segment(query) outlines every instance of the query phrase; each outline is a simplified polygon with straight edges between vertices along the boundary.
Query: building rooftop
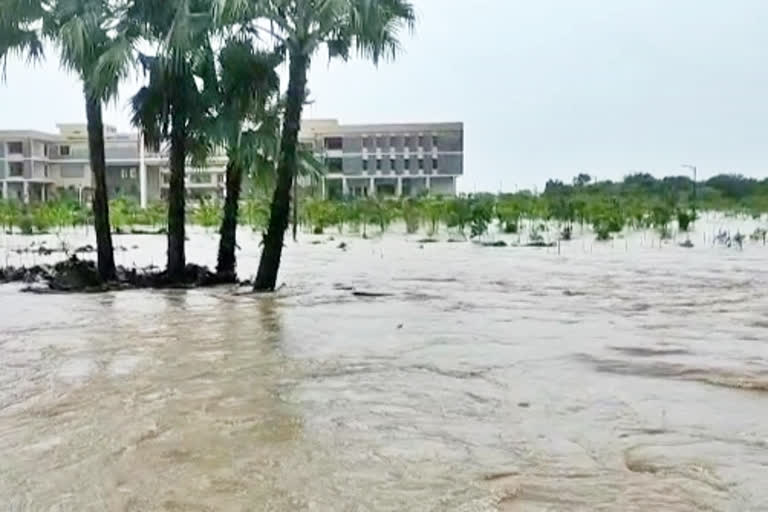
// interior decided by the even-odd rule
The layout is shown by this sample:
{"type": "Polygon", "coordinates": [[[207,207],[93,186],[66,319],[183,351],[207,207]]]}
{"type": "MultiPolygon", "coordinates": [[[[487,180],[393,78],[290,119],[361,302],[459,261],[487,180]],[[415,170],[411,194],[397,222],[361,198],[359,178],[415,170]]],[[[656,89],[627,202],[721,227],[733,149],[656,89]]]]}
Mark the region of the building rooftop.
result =
{"type": "Polygon", "coordinates": [[[411,123],[388,123],[366,124],[340,124],[336,119],[306,119],[302,121],[301,136],[312,136],[319,133],[324,134],[332,134],[357,133],[374,134],[388,132],[404,132],[409,133],[428,132],[447,130],[453,131],[458,130],[463,130],[463,122],[411,123]]]}

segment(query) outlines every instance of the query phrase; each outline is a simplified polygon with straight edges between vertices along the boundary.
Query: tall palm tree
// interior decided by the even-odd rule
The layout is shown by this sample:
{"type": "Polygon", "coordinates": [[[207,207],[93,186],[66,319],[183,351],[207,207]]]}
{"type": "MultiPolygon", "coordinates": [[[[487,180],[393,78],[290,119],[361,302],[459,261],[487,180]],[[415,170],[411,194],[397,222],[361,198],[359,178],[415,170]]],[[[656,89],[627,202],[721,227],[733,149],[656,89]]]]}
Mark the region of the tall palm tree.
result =
{"type": "Polygon", "coordinates": [[[225,145],[228,159],[226,171],[226,191],[217,264],[217,274],[232,280],[236,278],[236,260],[235,253],[239,203],[244,173],[250,168],[263,168],[259,164],[263,155],[269,154],[277,133],[278,119],[276,110],[270,107],[270,102],[279,92],[279,78],[275,70],[282,58],[276,53],[258,52],[254,50],[254,41],[249,37],[241,37],[229,39],[219,54],[219,71],[216,107],[211,133],[214,143],[225,145]]]}
{"type": "Polygon", "coordinates": [[[132,44],[129,31],[117,35],[113,29],[122,15],[115,3],[107,0],[5,0],[0,10],[0,56],[4,61],[10,53],[17,53],[33,60],[43,57],[43,41],[50,41],[59,49],[62,65],[76,73],[82,82],[85,100],[90,161],[94,182],[93,209],[97,248],[97,264],[100,277],[104,281],[113,280],[116,275],[109,219],[109,210],[106,186],[106,170],[102,113],[102,103],[116,97],[120,80],[125,76],[127,69],[124,65],[113,63],[108,73],[103,73],[104,69],[99,67],[100,60],[132,44]]]}
{"type": "Polygon", "coordinates": [[[139,60],[149,80],[132,99],[134,125],[141,129],[148,145],[157,149],[164,142],[169,143],[169,163],[170,169],[168,223],[167,280],[172,283],[183,281],[186,263],[185,246],[185,170],[188,157],[204,157],[202,127],[214,102],[209,93],[215,89],[215,84],[197,85],[198,80],[206,81],[215,77],[215,57],[211,42],[212,29],[209,2],[202,0],[134,0],[127,17],[143,27],[142,33],[156,45],[156,54],[140,56],[139,60]]]}
{"type": "Polygon", "coordinates": [[[326,47],[330,57],[348,58],[353,48],[376,63],[383,57],[394,56],[399,48],[398,33],[404,27],[411,27],[415,19],[414,10],[409,0],[308,0],[298,2],[294,0],[218,0],[213,4],[216,15],[221,18],[240,16],[243,24],[253,31],[273,37],[286,48],[289,58],[289,77],[280,147],[277,181],[272,200],[268,229],[264,237],[264,246],[254,287],[258,291],[271,291],[275,289],[282,253],[285,232],[289,224],[291,191],[298,165],[297,150],[302,111],[307,92],[307,74],[312,58],[322,47],[326,47]]]}

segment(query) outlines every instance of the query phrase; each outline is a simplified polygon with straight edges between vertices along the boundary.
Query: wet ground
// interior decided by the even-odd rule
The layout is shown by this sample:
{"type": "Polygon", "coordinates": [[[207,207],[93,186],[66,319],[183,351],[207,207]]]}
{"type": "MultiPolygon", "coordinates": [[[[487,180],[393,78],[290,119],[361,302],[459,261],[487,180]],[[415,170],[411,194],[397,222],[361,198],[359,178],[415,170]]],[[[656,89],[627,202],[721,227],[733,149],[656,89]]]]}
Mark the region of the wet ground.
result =
{"type": "MultiPolygon", "coordinates": [[[[661,246],[650,233],[598,245],[588,236],[553,249],[485,248],[463,243],[422,244],[398,235],[367,241],[348,235],[346,252],[336,247],[343,238],[309,237],[287,245],[281,280],[287,284],[274,296],[239,295],[229,288],[186,291],[132,291],[93,295],[29,295],[10,285],[0,287],[0,496],[9,510],[253,511],[759,511],[768,499],[768,248],[749,242],[742,251],[704,244],[706,228],[691,237],[697,247],[661,246]],[[393,294],[376,298],[354,297],[351,289],[393,294]]],[[[120,236],[118,264],[163,264],[164,237],[120,236]]],[[[217,237],[197,231],[187,245],[191,261],[214,265],[217,237]]],[[[257,267],[258,237],[243,233],[240,272],[245,278],[257,267]]],[[[7,251],[31,243],[29,238],[0,236],[8,265],[47,259],[7,251]]],[[[91,238],[70,233],[64,237],[74,246],[91,238]]]]}

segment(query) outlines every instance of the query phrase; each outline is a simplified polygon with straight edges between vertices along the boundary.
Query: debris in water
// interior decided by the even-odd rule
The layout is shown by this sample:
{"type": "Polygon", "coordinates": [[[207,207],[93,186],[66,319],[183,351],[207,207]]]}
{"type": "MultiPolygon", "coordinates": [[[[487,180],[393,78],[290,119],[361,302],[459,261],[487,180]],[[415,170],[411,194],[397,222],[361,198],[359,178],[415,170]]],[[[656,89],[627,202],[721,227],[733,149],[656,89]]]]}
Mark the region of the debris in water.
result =
{"type": "Polygon", "coordinates": [[[389,297],[395,295],[391,293],[375,292],[354,291],[352,296],[363,297],[372,298],[389,297]]]}
{"type": "Polygon", "coordinates": [[[733,239],[734,243],[737,244],[739,249],[743,249],[743,243],[746,237],[742,234],[739,232],[737,232],[733,239]]]}
{"type": "Polygon", "coordinates": [[[495,247],[499,248],[503,247],[507,247],[508,245],[505,241],[501,240],[497,240],[499,241],[489,242],[477,242],[477,244],[483,247],[495,247]]]}
{"type": "Polygon", "coordinates": [[[347,249],[347,244],[345,242],[341,242],[337,247],[338,249],[345,250],[347,249]]]}
{"type": "Polygon", "coordinates": [[[680,247],[687,248],[693,248],[694,246],[694,245],[690,239],[687,239],[687,240],[679,244],[680,247]]]}
{"type": "Polygon", "coordinates": [[[96,250],[92,245],[88,244],[83,246],[76,248],[74,252],[76,254],[81,254],[92,253],[96,251],[96,250]]]}
{"type": "Polygon", "coordinates": [[[557,243],[556,242],[552,242],[548,243],[543,241],[533,241],[535,242],[530,242],[522,245],[522,247],[537,248],[549,248],[556,247],[557,243]]]}

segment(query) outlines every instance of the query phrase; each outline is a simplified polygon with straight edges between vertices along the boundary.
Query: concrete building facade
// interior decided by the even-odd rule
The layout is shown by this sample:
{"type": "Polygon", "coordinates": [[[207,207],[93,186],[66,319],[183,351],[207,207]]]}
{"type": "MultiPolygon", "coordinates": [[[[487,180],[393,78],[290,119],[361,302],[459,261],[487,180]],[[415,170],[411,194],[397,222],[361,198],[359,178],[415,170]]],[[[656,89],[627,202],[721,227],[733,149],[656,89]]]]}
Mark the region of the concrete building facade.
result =
{"type": "MultiPolygon", "coordinates": [[[[90,167],[86,124],[58,124],[59,133],[55,134],[33,131],[0,131],[0,183],[2,187],[2,198],[19,200],[26,203],[42,201],[55,196],[66,196],[89,202],[93,188],[93,180],[90,167]]],[[[162,199],[167,195],[169,176],[168,157],[166,152],[155,153],[147,151],[137,133],[119,133],[112,127],[105,125],[106,181],[109,198],[126,197],[133,198],[145,205],[150,201],[162,199]]],[[[190,196],[219,196],[223,195],[226,158],[216,153],[209,159],[209,165],[204,168],[188,167],[187,172],[187,191],[190,196]]]]}
{"type": "Polygon", "coordinates": [[[325,180],[324,195],[330,198],[379,195],[412,196],[427,192],[434,195],[455,195],[457,179],[463,175],[463,123],[340,125],[337,120],[303,120],[299,141],[325,160],[327,169],[325,180]]]}
{"type": "MultiPolygon", "coordinates": [[[[365,125],[341,125],[335,120],[304,120],[300,137],[301,144],[313,150],[326,164],[326,173],[322,189],[325,197],[334,198],[379,195],[416,195],[427,192],[437,195],[455,195],[456,181],[463,173],[463,125],[459,123],[365,125]]],[[[58,124],[58,135],[35,131],[0,131],[0,190],[4,199],[16,199],[26,203],[46,200],[51,197],[68,196],[87,202],[92,195],[93,180],[90,168],[86,126],[82,124],[58,124]]],[[[150,201],[164,199],[167,195],[170,175],[167,152],[147,152],[138,133],[119,134],[114,127],[105,126],[106,180],[109,197],[133,197],[144,206],[150,201]]],[[[192,197],[222,197],[225,189],[226,154],[220,151],[210,157],[204,168],[187,166],[186,192],[192,197]]]]}

